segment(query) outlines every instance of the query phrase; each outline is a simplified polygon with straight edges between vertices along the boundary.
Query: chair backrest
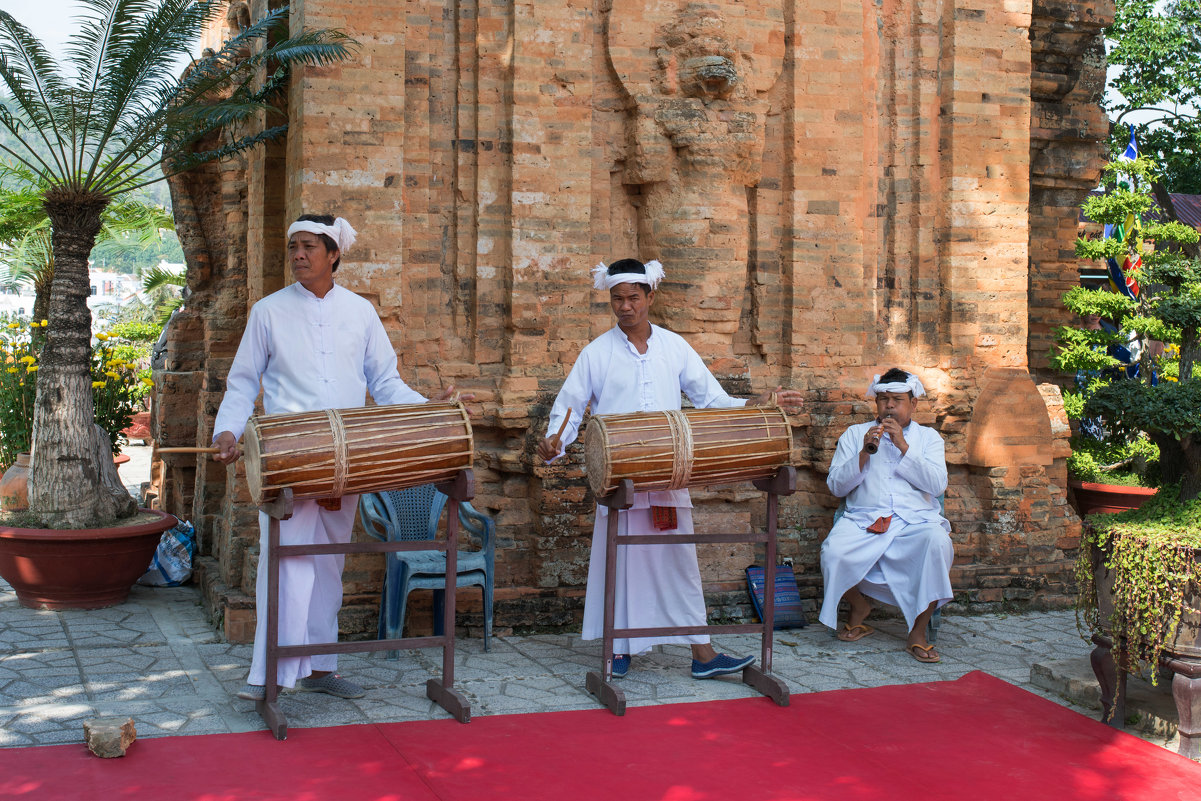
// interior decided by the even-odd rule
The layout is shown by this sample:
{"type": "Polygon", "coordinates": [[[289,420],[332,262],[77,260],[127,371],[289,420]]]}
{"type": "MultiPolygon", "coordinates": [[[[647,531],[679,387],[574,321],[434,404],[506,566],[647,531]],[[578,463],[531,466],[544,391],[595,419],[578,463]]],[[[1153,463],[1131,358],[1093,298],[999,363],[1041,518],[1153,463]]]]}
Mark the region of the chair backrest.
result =
{"type": "Polygon", "coordinates": [[[403,541],[433,539],[436,535],[438,522],[446,502],[446,496],[440,492],[431,483],[396,491],[387,491],[378,493],[388,511],[388,516],[393,525],[388,538],[403,541]]]}
{"type": "MultiPolygon", "coordinates": [[[[436,489],[432,483],[402,490],[367,493],[360,496],[360,510],[366,532],[379,539],[401,541],[434,539],[437,534],[438,524],[447,504],[447,496],[436,489]]],[[[469,534],[480,541],[482,549],[491,554],[494,548],[495,523],[487,516],[477,511],[467,502],[460,502],[459,517],[462,528],[469,534]]]]}

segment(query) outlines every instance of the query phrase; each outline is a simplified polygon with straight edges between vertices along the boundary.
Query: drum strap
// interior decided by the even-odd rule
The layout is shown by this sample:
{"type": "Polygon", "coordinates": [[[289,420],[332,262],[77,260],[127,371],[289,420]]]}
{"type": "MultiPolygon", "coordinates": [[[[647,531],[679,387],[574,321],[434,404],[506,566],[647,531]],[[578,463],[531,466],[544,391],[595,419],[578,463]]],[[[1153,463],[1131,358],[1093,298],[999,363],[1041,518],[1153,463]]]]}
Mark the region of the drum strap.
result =
{"type": "Polygon", "coordinates": [[[689,485],[694,462],[694,447],[691,427],[687,418],[681,410],[666,410],[665,412],[673,440],[673,460],[672,473],[669,489],[680,489],[685,488],[689,485]]]}
{"type": "Polygon", "coordinates": [[[342,417],[338,410],[332,409],[325,410],[331,430],[333,443],[333,486],[332,497],[339,498],[344,494],[347,477],[347,451],[346,436],[342,417]]]}

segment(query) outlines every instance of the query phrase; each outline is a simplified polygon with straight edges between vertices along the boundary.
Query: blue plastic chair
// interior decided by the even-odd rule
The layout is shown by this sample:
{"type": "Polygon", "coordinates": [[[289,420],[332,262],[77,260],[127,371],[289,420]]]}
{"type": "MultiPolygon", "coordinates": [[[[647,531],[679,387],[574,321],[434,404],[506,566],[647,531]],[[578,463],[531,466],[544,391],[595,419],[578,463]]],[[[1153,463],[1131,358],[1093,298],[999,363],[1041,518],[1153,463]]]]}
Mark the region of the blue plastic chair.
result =
{"type": "MultiPolygon", "coordinates": [[[[935,644],[937,641],[938,631],[941,624],[941,607],[937,607],[933,612],[927,627],[927,639],[930,644],[935,644]]],[[[845,498],[843,498],[833,517],[832,524],[836,523],[842,517],[845,512],[846,503],[845,498]]],[[[945,494],[938,496],[941,510],[945,517],[945,494]]]]}
{"type": "MultiPolygon", "coordinates": [[[[403,490],[361,494],[359,507],[363,525],[368,534],[383,541],[417,541],[434,540],[448,497],[429,484],[403,490]]],[[[387,554],[384,590],[381,599],[379,626],[379,638],[392,639],[402,637],[408,594],[417,588],[434,590],[434,634],[441,635],[445,597],[446,557],[440,550],[393,552],[387,554]]],[[[482,545],[475,551],[457,550],[456,587],[479,585],[482,589],[485,628],[484,649],[489,652],[493,618],[494,556],[495,524],[489,517],[476,511],[469,503],[460,502],[459,519],[462,528],[482,545]]],[[[389,657],[394,659],[398,653],[390,651],[389,657]]]]}

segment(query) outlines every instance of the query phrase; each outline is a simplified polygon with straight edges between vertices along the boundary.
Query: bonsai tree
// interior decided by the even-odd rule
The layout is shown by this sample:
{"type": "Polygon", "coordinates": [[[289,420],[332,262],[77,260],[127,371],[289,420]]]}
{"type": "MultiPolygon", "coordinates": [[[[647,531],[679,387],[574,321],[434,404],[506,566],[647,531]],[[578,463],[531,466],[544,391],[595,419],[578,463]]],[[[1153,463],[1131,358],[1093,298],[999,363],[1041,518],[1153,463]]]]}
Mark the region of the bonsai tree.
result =
{"type": "Polygon", "coordinates": [[[91,356],[87,261],[101,227],[103,211],[115,200],[133,190],[201,163],[238,153],[285,132],[282,125],[259,130],[253,123],[259,115],[276,113],[270,101],[287,85],[290,64],[323,65],[345,57],[352,42],[343,33],[304,30],[288,36],[286,5],[245,26],[216,53],[208,53],[177,78],[178,65],[206,27],[226,10],[220,0],[80,0],[81,12],[67,58],[73,73],[67,76],[45,48],[13,15],[0,10],[0,79],[8,95],[0,98],[0,125],[10,135],[0,151],[38,176],[42,206],[50,220],[54,262],[46,334],[37,379],[29,501],[30,511],[48,527],[79,527],[99,524],[134,512],[132,499],[107,490],[97,463],[89,362],[91,356]],[[192,143],[224,130],[221,146],[196,153],[192,143]]]}
{"type": "Polygon", "coordinates": [[[1076,405],[1080,415],[1101,420],[1108,435],[1130,443],[1144,434],[1158,447],[1160,476],[1164,485],[1180,485],[1180,499],[1189,500],[1201,493],[1201,378],[1193,376],[1201,344],[1201,263],[1189,257],[1180,246],[1198,242],[1198,231],[1178,222],[1151,219],[1152,185],[1157,169],[1151,160],[1142,157],[1115,161],[1105,167],[1105,183],[1112,188],[1107,193],[1089,198],[1082,209],[1095,222],[1108,224],[1117,235],[1099,239],[1078,238],[1075,252],[1082,259],[1128,263],[1129,292],[1074,289],[1064,295],[1064,304],[1083,320],[1094,316],[1113,322],[1116,332],[1083,325],[1062,327],[1056,330],[1057,352],[1052,354],[1053,367],[1089,377],[1081,398],[1071,397],[1065,405],[1076,405]],[[1113,355],[1117,347],[1129,346],[1138,353],[1137,371],[1113,355]]]}

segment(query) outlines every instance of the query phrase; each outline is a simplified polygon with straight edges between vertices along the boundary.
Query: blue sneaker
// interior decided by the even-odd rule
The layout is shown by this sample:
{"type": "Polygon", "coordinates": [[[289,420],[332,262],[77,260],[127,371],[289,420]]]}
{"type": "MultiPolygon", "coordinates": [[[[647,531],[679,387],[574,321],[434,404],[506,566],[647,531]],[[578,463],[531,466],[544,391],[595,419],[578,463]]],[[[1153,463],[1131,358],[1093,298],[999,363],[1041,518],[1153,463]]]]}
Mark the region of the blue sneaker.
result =
{"type": "Polygon", "coordinates": [[[631,659],[629,655],[614,655],[611,674],[613,678],[621,678],[626,676],[630,667],[631,659]]]}
{"type": "Polygon", "coordinates": [[[694,659],[691,665],[691,676],[696,679],[705,679],[717,676],[738,673],[753,663],[755,658],[750,656],[739,659],[723,654],[719,654],[708,662],[701,662],[694,659]]]}

